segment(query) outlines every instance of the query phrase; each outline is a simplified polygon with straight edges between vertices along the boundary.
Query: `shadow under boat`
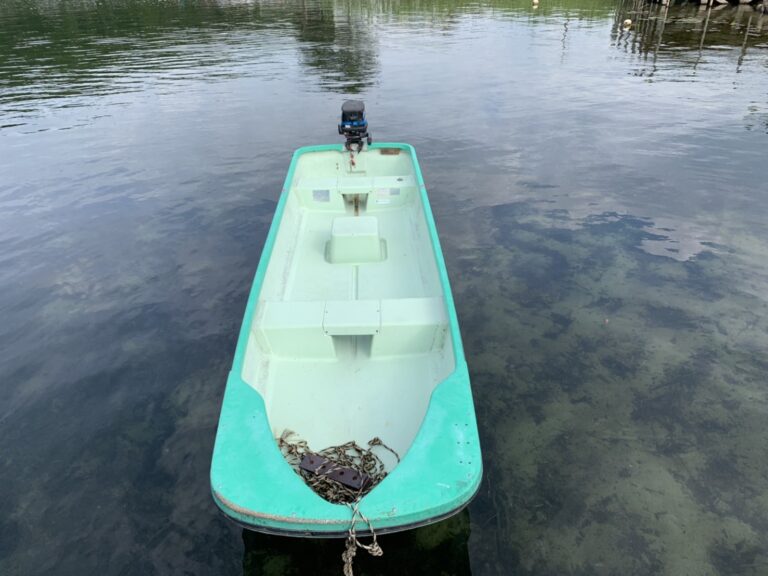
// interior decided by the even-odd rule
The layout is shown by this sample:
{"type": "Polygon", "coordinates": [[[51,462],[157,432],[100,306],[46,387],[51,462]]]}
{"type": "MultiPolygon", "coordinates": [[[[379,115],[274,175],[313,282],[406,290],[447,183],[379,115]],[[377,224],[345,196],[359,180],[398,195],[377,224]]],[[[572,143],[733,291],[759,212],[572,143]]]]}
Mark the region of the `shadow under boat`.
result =
{"type": "MultiPolygon", "coordinates": [[[[362,576],[369,574],[394,574],[401,576],[413,574],[471,575],[468,547],[470,531],[470,512],[466,508],[461,512],[438,523],[411,530],[377,536],[384,554],[380,557],[373,557],[359,549],[354,562],[355,574],[362,576]]],[[[344,541],[340,539],[293,538],[243,530],[244,553],[243,562],[243,576],[261,576],[305,574],[338,576],[342,569],[341,555],[344,550],[344,541]]]]}

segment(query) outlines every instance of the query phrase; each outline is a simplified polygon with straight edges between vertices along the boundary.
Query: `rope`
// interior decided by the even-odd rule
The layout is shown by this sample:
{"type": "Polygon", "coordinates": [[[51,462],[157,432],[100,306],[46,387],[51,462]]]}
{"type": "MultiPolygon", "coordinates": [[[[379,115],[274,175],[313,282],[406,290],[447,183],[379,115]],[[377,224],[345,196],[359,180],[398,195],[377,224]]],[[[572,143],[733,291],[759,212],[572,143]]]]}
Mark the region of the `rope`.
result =
{"type": "Polygon", "coordinates": [[[373,447],[381,447],[391,452],[400,461],[399,454],[376,437],[368,442],[368,448],[363,448],[353,441],[336,446],[329,447],[317,452],[311,451],[306,440],[298,438],[294,432],[287,430],[277,440],[278,446],[287,462],[317,494],[332,503],[344,504],[356,502],[367,494],[386,477],[387,473],[383,461],[373,452],[373,447]],[[345,486],[327,475],[341,467],[350,468],[369,476],[371,481],[358,490],[345,486]],[[316,474],[299,468],[303,456],[308,453],[314,453],[330,461],[334,465],[320,474],[316,474]]]}
{"type": "Polygon", "coordinates": [[[373,451],[373,447],[381,447],[392,453],[400,463],[399,454],[382,442],[380,438],[375,437],[368,442],[368,448],[363,448],[353,441],[341,445],[329,447],[314,453],[328,460],[333,464],[320,475],[304,470],[299,467],[304,455],[310,452],[307,441],[299,438],[291,430],[285,430],[277,440],[281,452],[288,463],[318,495],[333,503],[344,504],[350,508],[352,515],[346,541],[346,547],[342,557],[344,563],[343,576],[353,576],[353,561],[359,547],[376,557],[381,556],[383,552],[377,541],[377,537],[371,522],[359,509],[361,499],[385,478],[387,474],[383,462],[373,451]],[[327,475],[340,467],[351,468],[370,477],[371,481],[363,485],[360,490],[355,490],[336,481],[327,475]],[[368,526],[373,539],[371,544],[363,544],[357,538],[355,526],[359,518],[368,526]]]}
{"type": "Polygon", "coordinates": [[[400,463],[400,458],[397,452],[382,442],[381,438],[375,437],[368,442],[369,447],[378,446],[383,447],[391,453],[396,457],[398,463],[400,463]]]}
{"type": "Polygon", "coordinates": [[[344,576],[354,576],[353,567],[353,562],[358,547],[368,551],[373,557],[378,557],[383,555],[383,551],[378,543],[376,534],[370,521],[359,510],[359,500],[354,503],[347,504],[352,511],[352,517],[350,525],[349,532],[346,542],[346,548],[342,556],[344,563],[343,572],[344,576]],[[355,528],[355,523],[358,516],[367,524],[371,532],[373,539],[372,543],[368,545],[361,543],[357,538],[355,528]]]}

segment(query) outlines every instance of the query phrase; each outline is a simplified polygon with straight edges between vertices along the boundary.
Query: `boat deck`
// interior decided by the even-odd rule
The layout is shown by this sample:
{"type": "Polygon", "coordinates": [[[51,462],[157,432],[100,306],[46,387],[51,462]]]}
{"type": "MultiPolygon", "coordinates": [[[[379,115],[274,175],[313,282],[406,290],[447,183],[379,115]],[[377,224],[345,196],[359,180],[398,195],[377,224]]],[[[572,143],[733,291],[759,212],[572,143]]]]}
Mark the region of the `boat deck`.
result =
{"type": "Polygon", "coordinates": [[[376,450],[391,474],[360,501],[360,511],[368,520],[354,520],[358,535],[374,527],[379,534],[432,523],[463,508],[476,492],[483,472],[468,372],[439,242],[413,148],[405,144],[375,144],[353,158],[339,146],[328,145],[302,148],[295,154],[255,278],[224,397],[211,469],[211,488],[217,505],[231,518],[255,530],[304,536],[345,536],[350,525],[349,508],[328,502],[313,492],[284,460],[273,439],[291,429],[315,451],[353,440],[363,446],[376,437],[401,455],[400,464],[385,449],[376,450]]]}
{"type": "MultiPolygon", "coordinates": [[[[323,178],[299,170],[293,182],[256,311],[243,376],[263,395],[273,434],[278,437],[286,428],[295,431],[316,449],[353,440],[363,445],[376,435],[403,455],[418,431],[435,385],[448,375],[454,366],[444,299],[421,201],[413,172],[369,176],[375,160],[367,159],[367,173],[353,174],[344,171],[345,154],[327,155],[327,165],[342,166],[338,174],[323,178]]],[[[402,162],[385,156],[384,163],[402,162]]],[[[310,159],[316,172],[318,159],[310,159]]]]}
{"type": "Polygon", "coordinates": [[[402,208],[397,210],[377,213],[375,217],[378,222],[380,234],[386,245],[386,258],[379,262],[356,265],[329,264],[326,260],[326,248],[336,214],[305,211],[301,218],[300,232],[296,240],[296,247],[283,289],[282,301],[379,299],[406,298],[440,295],[439,286],[435,286],[430,290],[414,247],[424,243],[418,236],[418,228],[414,225],[412,211],[402,208]]]}

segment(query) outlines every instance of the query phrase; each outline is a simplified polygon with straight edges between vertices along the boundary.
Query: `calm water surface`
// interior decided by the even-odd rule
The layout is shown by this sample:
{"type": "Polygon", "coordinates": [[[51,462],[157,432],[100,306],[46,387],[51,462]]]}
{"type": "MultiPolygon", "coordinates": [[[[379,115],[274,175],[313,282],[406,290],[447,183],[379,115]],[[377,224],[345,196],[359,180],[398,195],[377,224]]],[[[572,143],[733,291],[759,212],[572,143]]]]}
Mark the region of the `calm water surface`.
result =
{"type": "Polygon", "coordinates": [[[768,574],[768,50],[768,16],[748,6],[707,9],[604,0],[542,0],[537,10],[525,1],[321,1],[0,0],[0,572],[4,575],[339,574],[342,542],[288,540],[244,533],[219,515],[209,495],[208,472],[220,403],[246,298],[293,148],[338,140],[334,127],[342,100],[352,94],[366,99],[375,139],[413,142],[420,155],[454,288],[472,378],[485,459],[484,483],[467,512],[433,527],[383,538],[384,558],[359,560],[360,574],[672,575],[768,574]]]}

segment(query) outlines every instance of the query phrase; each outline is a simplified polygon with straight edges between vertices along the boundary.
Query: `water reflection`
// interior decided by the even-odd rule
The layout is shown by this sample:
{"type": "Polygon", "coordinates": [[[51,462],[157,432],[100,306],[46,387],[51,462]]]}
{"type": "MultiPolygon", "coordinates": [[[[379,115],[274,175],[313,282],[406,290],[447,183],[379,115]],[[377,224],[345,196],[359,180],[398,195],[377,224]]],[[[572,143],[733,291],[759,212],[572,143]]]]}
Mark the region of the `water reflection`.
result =
{"type": "Polygon", "coordinates": [[[768,18],[764,13],[762,4],[702,4],[686,2],[674,5],[653,3],[646,0],[623,0],[615,14],[612,40],[616,46],[645,60],[652,56],[652,69],[643,68],[637,74],[651,78],[655,75],[658,55],[676,60],[676,66],[690,67],[693,74],[701,62],[705,50],[724,51],[730,49],[738,49],[738,56],[734,61],[736,72],[740,71],[749,50],[765,45],[768,28],[768,18]],[[629,28],[622,24],[628,19],[633,23],[629,28]]]}
{"type": "MultiPolygon", "coordinates": [[[[354,561],[354,572],[359,575],[374,574],[408,575],[437,574],[456,576],[467,576],[471,574],[468,547],[470,528],[469,512],[466,508],[461,513],[437,524],[405,532],[379,536],[378,540],[384,552],[382,557],[372,557],[362,550],[358,551],[354,561]]],[[[342,564],[341,557],[345,544],[343,539],[300,539],[268,535],[244,530],[242,536],[244,545],[243,576],[284,576],[311,574],[321,576],[336,576],[341,573],[342,564]]],[[[363,543],[368,543],[368,539],[363,539],[363,543]]]]}
{"type": "Polygon", "coordinates": [[[747,310],[766,307],[762,297],[743,292],[728,299],[724,292],[756,280],[752,271],[729,258],[708,253],[686,263],[647,254],[636,248],[648,234],[648,222],[633,217],[594,217],[589,225],[575,230],[563,229],[564,214],[519,202],[447,216],[449,226],[464,233],[447,239],[467,351],[471,354],[473,385],[483,399],[478,405],[487,489],[480,492],[472,515],[489,519],[471,551],[483,573],[560,574],[759,574],[768,559],[765,522],[751,496],[764,483],[754,466],[762,434],[756,428],[768,397],[760,389],[758,374],[768,363],[766,336],[750,327],[757,318],[747,310]],[[730,368],[748,359],[737,377],[730,368]],[[461,228],[460,219],[473,224],[461,228]]]}
{"type": "Polygon", "coordinates": [[[371,86],[376,78],[378,53],[375,36],[364,11],[354,9],[350,6],[342,6],[330,0],[319,4],[302,2],[294,14],[293,21],[302,56],[302,62],[307,66],[318,71],[322,79],[320,85],[333,91],[351,94],[356,94],[371,86]]]}
{"type": "Polygon", "coordinates": [[[207,476],[221,395],[250,283],[293,149],[306,143],[333,142],[342,91],[365,98],[377,138],[409,141],[417,147],[448,263],[472,377],[485,458],[485,481],[469,512],[443,525],[387,538],[381,560],[357,556],[365,572],[428,572],[541,575],[762,574],[768,565],[768,464],[764,458],[768,332],[765,149],[767,127],[765,18],[745,7],[702,10],[689,4],[669,6],[607,0],[541,0],[540,4],[465,0],[218,2],[0,0],[0,388],[0,574],[216,574],[339,570],[341,543],[275,539],[242,532],[219,514],[211,501],[207,476]]]}
{"type": "MultiPolygon", "coordinates": [[[[175,90],[187,80],[223,81],[238,76],[256,75],[262,79],[281,75],[292,69],[296,53],[302,69],[319,74],[318,88],[334,92],[356,94],[375,85],[379,72],[379,23],[395,23],[407,30],[426,27],[444,31],[454,30],[463,14],[491,12],[499,17],[528,18],[533,23],[555,17],[564,20],[561,41],[564,59],[568,25],[572,13],[581,21],[614,15],[613,44],[645,59],[652,54],[654,63],[660,53],[696,67],[705,48],[739,47],[738,68],[750,50],[765,43],[765,15],[754,7],[721,5],[711,8],[693,5],[662,6],[639,0],[624,0],[615,12],[610,12],[611,4],[602,0],[563,0],[538,6],[512,6],[499,0],[478,4],[458,0],[431,2],[426,8],[420,2],[348,4],[327,0],[292,0],[288,3],[192,2],[183,3],[122,1],[110,3],[84,1],[48,4],[7,0],[0,11],[4,33],[0,39],[0,111],[4,113],[6,127],[12,127],[43,106],[57,106],[55,100],[66,100],[68,107],[86,105],[72,99],[78,96],[99,96],[148,90],[159,84],[175,90]],[[626,18],[633,18],[634,25],[625,32],[619,24],[626,18]],[[698,49],[698,58],[684,56],[681,51],[698,49]]],[[[638,73],[652,78],[656,71],[642,68],[638,73]]]]}
{"type": "Polygon", "coordinates": [[[87,2],[61,3],[46,7],[39,3],[11,2],[4,4],[0,16],[4,32],[0,40],[0,111],[6,116],[5,127],[11,127],[43,107],[58,105],[51,100],[65,100],[68,107],[86,105],[83,101],[71,102],[74,97],[92,97],[135,92],[166,87],[176,91],[184,84],[197,79],[214,82],[251,75],[266,79],[284,74],[293,67],[294,54],[298,49],[301,66],[317,72],[321,78],[320,87],[336,92],[355,93],[371,85],[377,75],[377,53],[375,40],[365,12],[330,1],[314,2],[295,1],[286,5],[214,2],[171,3],[158,1],[142,2],[127,0],[119,3],[87,2]]]}

